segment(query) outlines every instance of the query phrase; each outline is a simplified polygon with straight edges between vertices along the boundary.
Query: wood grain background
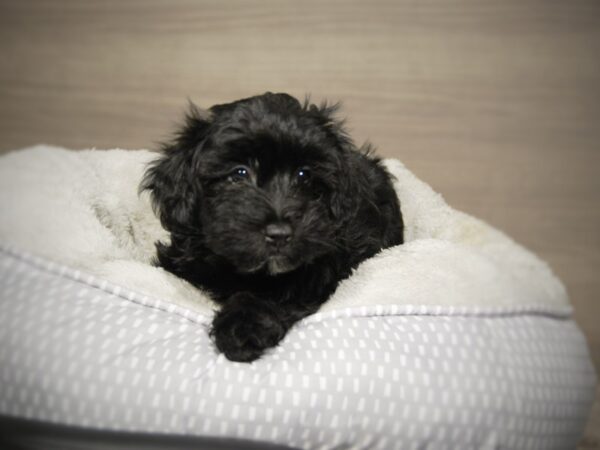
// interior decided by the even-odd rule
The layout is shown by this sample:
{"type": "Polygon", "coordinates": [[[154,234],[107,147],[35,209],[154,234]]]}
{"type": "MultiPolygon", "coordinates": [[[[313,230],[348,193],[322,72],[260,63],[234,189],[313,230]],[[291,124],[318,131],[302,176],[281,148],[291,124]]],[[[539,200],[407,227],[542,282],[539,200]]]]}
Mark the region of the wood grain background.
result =
{"type": "Polygon", "coordinates": [[[576,310],[576,318],[588,337],[595,362],[600,365],[600,3],[595,0],[472,0],[368,1],[185,1],[109,0],[0,1],[0,151],[42,142],[77,148],[149,148],[168,136],[189,98],[204,107],[267,91],[286,91],[301,98],[309,92],[314,100],[341,100],[356,140],[372,140],[382,155],[397,157],[445,196],[449,203],[496,225],[546,259],[566,283],[576,310]]]}

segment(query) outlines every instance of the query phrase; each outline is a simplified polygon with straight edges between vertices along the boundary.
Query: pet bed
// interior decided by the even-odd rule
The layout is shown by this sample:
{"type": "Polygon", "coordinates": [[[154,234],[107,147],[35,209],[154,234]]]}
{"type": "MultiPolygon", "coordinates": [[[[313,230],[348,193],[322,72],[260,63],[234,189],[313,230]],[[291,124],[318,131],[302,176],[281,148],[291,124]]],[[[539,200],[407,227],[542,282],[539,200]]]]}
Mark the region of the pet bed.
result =
{"type": "Polygon", "coordinates": [[[576,447],[591,406],[596,378],[584,338],[573,321],[565,289],[544,262],[489,225],[449,207],[440,196],[395,160],[386,161],[399,196],[406,225],[404,245],[388,249],[363,263],[318,312],[295,325],[280,345],[252,364],[233,363],[216,353],[206,332],[215,306],[202,292],[151,264],[154,241],[169,238],[155,218],[146,195],[136,189],[145,166],[157,155],[146,151],[70,151],[54,147],[37,146],[0,157],[0,407],[4,430],[43,429],[75,429],[81,439],[127,439],[131,442],[154,442],[152,448],[171,448],[168,439],[198,439],[192,446],[214,448],[221,444],[255,448],[257,444],[301,448],[452,448],[563,449],[576,447]]]}

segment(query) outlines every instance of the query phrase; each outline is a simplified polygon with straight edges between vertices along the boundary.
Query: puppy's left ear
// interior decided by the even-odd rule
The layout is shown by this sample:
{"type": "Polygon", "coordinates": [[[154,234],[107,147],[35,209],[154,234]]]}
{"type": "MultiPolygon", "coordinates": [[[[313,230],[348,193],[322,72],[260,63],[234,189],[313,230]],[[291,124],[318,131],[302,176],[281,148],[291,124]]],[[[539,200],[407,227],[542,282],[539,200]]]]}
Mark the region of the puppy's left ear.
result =
{"type": "MultiPolygon", "coordinates": [[[[352,229],[360,233],[363,229],[360,224],[369,224],[369,228],[378,227],[378,234],[365,238],[379,241],[380,249],[399,244],[403,242],[403,221],[396,193],[393,186],[390,175],[379,158],[373,155],[374,149],[368,141],[358,149],[345,129],[342,122],[329,115],[328,129],[336,142],[335,163],[338,176],[333,177],[333,187],[329,201],[330,214],[339,225],[341,229],[352,229]],[[354,226],[346,227],[354,222],[354,226]]],[[[350,233],[349,236],[354,240],[359,235],[350,233]]]]}
{"type": "Polygon", "coordinates": [[[331,104],[325,103],[319,105],[309,104],[307,99],[307,109],[315,119],[319,121],[321,127],[328,135],[329,141],[335,148],[331,154],[337,175],[330,180],[332,184],[329,205],[331,216],[341,225],[348,221],[357,205],[357,200],[363,191],[369,189],[369,184],[361,169],[357,147],[344,126],[344,120],[335,117],[340,108],[340,103],[331,104]]]}
{"type": "Polygon", "coordinates": [[[210,126],[207,116],[200,111],[194,104],[190,103],[189,109],[186,115],[184,124],[171,142],[164,144],[162,149],[165,154],[151,163],[146,172],[140,186],[140,191],[150,190],[153,206],[164,228],[170,232],[186,234],[186,231],[198,229],[199,211],[199,200],[201,196],[201,186],[195,170],[199,154],[208,134],[210,126]]]}

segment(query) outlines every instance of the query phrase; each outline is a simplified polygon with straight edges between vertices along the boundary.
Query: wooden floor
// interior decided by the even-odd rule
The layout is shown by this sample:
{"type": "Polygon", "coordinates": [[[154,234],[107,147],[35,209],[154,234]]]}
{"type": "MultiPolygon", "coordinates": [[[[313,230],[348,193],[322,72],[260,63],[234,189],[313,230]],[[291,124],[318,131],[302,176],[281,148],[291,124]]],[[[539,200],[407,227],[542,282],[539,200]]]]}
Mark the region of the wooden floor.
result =
{"type": "Polygon", "coordinates": [[[600,2],[593,0],[457,0],[296,1],[76,0],[38,1],[0,0],[0,151],[42,142],[77,148],[149,148],[167,136],[190,98],[203,107],[267,91],[286,91],[303,98],[309,92],[313,99],[342,100],[356,140],[370,139],[384,156],[396,157],[443,194],[451,204],[494,224],[545,258],[566,283],[576,310],[576,317],[590,343],[595,363],[600,367],[600,2]]]}

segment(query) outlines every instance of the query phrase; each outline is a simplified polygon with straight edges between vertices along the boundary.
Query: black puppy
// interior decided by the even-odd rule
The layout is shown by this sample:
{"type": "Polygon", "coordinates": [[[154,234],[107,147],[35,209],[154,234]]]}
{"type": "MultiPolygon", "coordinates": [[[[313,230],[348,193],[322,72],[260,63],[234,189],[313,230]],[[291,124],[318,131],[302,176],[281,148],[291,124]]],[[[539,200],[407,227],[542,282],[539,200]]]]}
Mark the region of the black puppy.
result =
{"type": "Polygon", "coordinates": [[[142,183],[142,189],[150,189],[155,208],[164,228],[170,232],[171,243],[157,243],[158,262],[165,269],[208,291],[221,308],[214,318],[211,333],[217,348],[231,361],[254,361],[267,349],[278,344],[294,323],[317,310],[359,263],[384,248],[400,244],[403,240],[403,224],[398,201],[388,174],[377,158],[368,155],[368,147],[358,150],[334,116],[337,106],[302,104],[288,94],[266,94],[226,104],[214,106],[204,115],[193,105],[174,141],[163,146],[164,155],[150,166],[142,183]]]}

